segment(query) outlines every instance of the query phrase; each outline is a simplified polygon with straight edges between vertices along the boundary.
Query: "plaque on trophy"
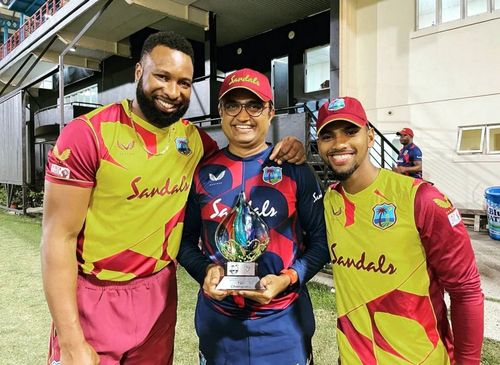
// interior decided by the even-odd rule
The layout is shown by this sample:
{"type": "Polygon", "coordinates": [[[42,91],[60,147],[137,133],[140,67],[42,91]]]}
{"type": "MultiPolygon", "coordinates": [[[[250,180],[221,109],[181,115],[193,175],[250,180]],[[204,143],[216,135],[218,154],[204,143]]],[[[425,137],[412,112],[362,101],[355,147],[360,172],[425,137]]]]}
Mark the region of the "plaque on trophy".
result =
{"type": "Polygon", "coordinates": [[[224,276],[216,288],[221,290],[260,289],[260,279],[257,275],[257,263],[255,262],[264,252],[269,242],[269,229],[267,225],[252,208],[245,198],[245,194],[241,192],[234,207],[218,226],[215,233],[215,241],[218,250],[225,260],[224,276]]]}

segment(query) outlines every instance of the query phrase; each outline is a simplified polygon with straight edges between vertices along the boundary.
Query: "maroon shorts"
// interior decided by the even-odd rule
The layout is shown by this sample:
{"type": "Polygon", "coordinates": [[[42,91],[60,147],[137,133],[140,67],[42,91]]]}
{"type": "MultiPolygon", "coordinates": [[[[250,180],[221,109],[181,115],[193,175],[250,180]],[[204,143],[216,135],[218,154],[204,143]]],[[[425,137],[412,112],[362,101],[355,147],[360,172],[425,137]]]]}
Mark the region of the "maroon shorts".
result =
{"type": "MultiPolygon", "coordinates": [[[[176,321],[177,294],[175,265],[172,263],[158,273],[146,278],[139,278],[126,282],[119,282],[101,281],[92,276],[78,275],[77,298],[81,325],[86,339],[94,348],[99,355],[101,365],[159,365],[172,364],[173,360],[174,333],[176,321]]],[[[56,332],[53,328],[51,334],[48,364],[60,362],[60,351],[56,332]]]]}

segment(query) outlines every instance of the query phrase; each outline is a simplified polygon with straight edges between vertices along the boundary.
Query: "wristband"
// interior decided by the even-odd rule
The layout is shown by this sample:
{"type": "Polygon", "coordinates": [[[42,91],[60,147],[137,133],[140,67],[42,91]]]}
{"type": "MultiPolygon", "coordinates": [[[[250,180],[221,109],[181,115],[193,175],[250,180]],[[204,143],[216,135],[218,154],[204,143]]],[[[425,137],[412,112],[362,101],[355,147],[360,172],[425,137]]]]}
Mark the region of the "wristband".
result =
{"type": "Polygon", "coordinates": [[[284,269],[280,271],[280,275],[281,274],[288,276],[290,280],[290,286],[295,284],[298,280],[298,276],[297,272],[293,269],[284,269]]]}

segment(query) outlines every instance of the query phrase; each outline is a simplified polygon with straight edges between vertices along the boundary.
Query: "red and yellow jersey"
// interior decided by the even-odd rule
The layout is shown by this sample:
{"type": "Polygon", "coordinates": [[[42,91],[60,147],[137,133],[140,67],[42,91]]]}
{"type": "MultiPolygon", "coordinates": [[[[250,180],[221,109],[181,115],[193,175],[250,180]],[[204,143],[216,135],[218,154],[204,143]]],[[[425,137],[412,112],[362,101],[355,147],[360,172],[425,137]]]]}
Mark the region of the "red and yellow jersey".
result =
{"type": "Polygon", "coordinates": [[[105,106],[74,120],[64,128],[54,148],[49,154],[45,179],[53,183],[64,184],[93,189],[84,225],[78,237],[77,254],[81,273],[94,275],[102,280],[123,281],[158,272],[175,258],[179,248],[184,219],[185,207],[195,168],[203,156],[211,153],[218,146],[210,137],[187,121],[179,120],[167,128],[157,128],[131,113],[128,100],[105,106]]]}
{"type": "MultiPolygon", "coordinates": [[[[482,312],[482,296],[477,269],[469,238],[458,213],[447,198],[429,184],[385,170],[381,170],[378,176],[372,184],[359,193],[352,195],[345,192],[339,184],[327,190],[324,201],[328,240],[336,289],[338,317],[337,336],[342,364],[423,364],[442,365],[454,363],[453,337],[447,318],[446,306],[443,299],[443,290],[448,290],[457,307],[457,312],[478,320],[478,314],[482,312]]],[[[471,337],[460,344],[464,359],[479,358],[483,331],[467,333],[471,337]],[[474,346],[466,346],[468,340],[474,346]]],[[[470,331],[457,321],[457,329],[453,321],[454,332],[470,331]]]]}

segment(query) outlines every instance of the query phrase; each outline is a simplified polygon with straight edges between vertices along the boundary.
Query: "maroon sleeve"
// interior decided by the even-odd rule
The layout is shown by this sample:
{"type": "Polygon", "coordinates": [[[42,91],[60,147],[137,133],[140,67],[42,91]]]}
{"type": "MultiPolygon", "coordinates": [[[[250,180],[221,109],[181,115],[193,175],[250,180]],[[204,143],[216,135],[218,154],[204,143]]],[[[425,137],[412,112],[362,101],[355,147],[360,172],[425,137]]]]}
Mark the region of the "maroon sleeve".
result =
{"type": "Polygon", "coordinates": [[[53,149],[48,154],[45,179],[53,183],[71,185],[90,188],[95,186],[95,176],[99,165],[98,142],[94,131],[84,119],[75,119],[63,129],[53,149]]]}
{"type": "Polygon", "coordinates": [[[442,287],[449,293],[451,301],[451,318],[454,341],[454,353],[457,364],[479,364],[483,337],[484,297],[480,285],[480,278],[469,236],[458,212],[446,196],[429,184],[423,183],[417,192],[415,200],[415,219],[426,254],[428,264],[442,287]]]}
{"type": "Polygon", "coordinates": [[[205,131],[198,127],[197,128],[201,138],[204,150],[204,153],[203,158],[205,159],[213,154],[219,150],[219,148],[215,140],[212,139],[205,131]]]}

